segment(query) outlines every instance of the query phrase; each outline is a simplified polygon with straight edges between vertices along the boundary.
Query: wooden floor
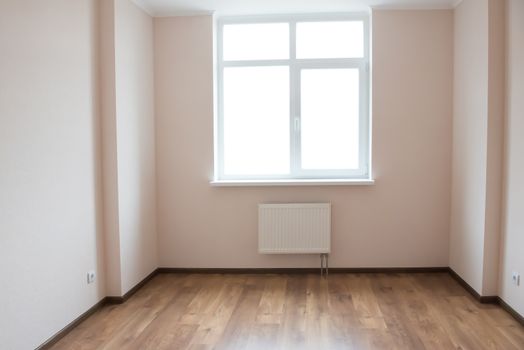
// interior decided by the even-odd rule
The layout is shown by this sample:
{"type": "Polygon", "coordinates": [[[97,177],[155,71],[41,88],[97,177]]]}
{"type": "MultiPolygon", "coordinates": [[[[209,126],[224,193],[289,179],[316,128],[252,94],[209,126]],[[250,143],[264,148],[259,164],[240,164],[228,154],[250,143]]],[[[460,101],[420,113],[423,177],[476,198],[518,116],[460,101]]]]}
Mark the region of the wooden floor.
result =
{"type": "Polygon", "coordinates": [[[54,346],[53,349],[310,349],[505,349],[524,349],[524,328],[498,306],[479,304],[446,273],[422,274],[331,274],[327,280],[313,274],[281,275],[249,275],[159,274],[124,304],[104,307],[81,324],[54,346]]]}

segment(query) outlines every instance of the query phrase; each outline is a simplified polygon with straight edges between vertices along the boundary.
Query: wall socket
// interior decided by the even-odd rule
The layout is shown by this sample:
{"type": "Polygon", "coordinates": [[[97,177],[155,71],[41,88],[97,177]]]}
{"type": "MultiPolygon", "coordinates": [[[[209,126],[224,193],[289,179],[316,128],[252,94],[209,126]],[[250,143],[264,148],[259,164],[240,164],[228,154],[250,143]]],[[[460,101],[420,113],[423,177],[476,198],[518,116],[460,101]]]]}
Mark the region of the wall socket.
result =
{"type": "Polygon", "coordinates": [[[512,281],[515,286],[519,286],[520,284],[520,274],[518,272],[514,271],[512,274],[512,281]]]}
{"type": "Polygon", "coordinates": [[[96,278],[96,274],[95,271],[92,270],[87,272],[87,283],[90,284],[94,282],[96,278]]]}

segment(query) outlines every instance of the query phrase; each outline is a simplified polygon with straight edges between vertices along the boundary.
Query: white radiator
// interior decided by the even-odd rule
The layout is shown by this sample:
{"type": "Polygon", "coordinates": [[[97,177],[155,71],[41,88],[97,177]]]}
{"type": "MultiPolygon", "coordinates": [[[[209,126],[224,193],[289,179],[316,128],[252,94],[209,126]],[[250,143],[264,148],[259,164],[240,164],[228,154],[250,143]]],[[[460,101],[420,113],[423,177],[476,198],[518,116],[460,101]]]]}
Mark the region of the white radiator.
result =
{"type": "Polygon", "coordinates": [[[288,254],[292,253],[299,254],[325,254],[330,253],[331,211],[331,203],[291,203],[289,204],[259,204],[259,252],[265,254],[288,254]]]}

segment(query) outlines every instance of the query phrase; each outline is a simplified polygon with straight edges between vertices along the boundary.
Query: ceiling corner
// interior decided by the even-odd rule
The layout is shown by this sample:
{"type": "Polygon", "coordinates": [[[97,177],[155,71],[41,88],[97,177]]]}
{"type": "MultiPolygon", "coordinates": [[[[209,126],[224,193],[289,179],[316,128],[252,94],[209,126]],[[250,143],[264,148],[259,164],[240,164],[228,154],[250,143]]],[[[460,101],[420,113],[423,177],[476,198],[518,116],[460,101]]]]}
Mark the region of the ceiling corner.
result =
{"type": "Polygon", "coordinates": [[[460,5],[460,2],[461,4],[463,0],[457,0],[453,3],[452,7],[453,9],[460,5]]]}
{"type": "Polygon", "coordinates": [[[152,17],[155,17],[155,12],[151,6],[149,6],[146,0],[128,0],[130,1],[140,8],[145,12],[152,17]]]}

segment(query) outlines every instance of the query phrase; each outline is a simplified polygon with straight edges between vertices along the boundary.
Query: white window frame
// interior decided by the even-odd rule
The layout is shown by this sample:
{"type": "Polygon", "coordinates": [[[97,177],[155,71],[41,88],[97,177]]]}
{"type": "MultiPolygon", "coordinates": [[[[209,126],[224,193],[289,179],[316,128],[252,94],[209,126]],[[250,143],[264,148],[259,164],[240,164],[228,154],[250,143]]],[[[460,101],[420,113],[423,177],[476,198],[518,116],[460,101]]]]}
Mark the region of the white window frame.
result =
{"type": "Polygon", "coordinates": [[[224,17],[217,20],[216,43],[216,99],[215,122],[215,160],[214,183],[241,181],[253,182],[266,180],[269,182],[281,180],[288,183],[294,180],[318,181],[327,180],[348,180],[358,184],[360,180],[371,181],[371,142],[370,127],[371,123],[370,112],[370,61],[369,18],[368,14],[317,14],[313,15],[287,15],[224,17]],[[290,73],[290,173],[286,175],[228,175],[224,174],[223,73],[226,67],[252,67],[254,66],[289,66],[290,73]],[[360,78],[359,145],[359,169],[345,170],[309,170],[300,168],[301,157],[300,122],[300,73],[302,69],[325,69],[346,68],[358,69],[360,78]],[[296,59],[296,22],[326,22],[328,21],[362,21],[364,26],[364,53],[363,58],[296,59]],[[230,24],[253,24],[256,23],[289,23],[290,59],[223,61],[223,26],[230,24]]]}

